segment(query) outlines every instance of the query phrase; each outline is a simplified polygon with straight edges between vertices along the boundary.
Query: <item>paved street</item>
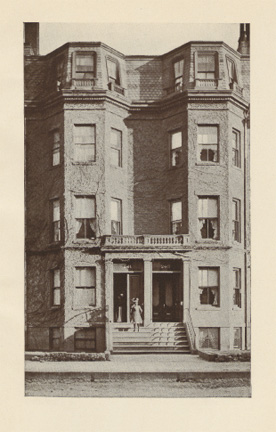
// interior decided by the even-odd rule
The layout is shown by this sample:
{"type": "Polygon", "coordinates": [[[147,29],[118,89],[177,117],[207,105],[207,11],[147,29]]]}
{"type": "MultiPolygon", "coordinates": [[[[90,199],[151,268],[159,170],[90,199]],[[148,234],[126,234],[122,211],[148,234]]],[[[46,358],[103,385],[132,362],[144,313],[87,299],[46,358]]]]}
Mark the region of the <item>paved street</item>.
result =
{"type": "Polygon", "coordinates": [[[247,378],[209,378],[196,380],[192,379],[182,382],[178,382],[174,379],[148,379],[143,377],[131,379],[101,379],[91,382],[91,377],[87,374],[81,374],[69,376],[66,374],[59,374],[59,376],[54,376],[51,374],[27,375],[26,382],[26,396],[67,397],[145,397],[174,398],[197,397],[201,398],[208,397],[250,397],[250,380],[247,378]]]}

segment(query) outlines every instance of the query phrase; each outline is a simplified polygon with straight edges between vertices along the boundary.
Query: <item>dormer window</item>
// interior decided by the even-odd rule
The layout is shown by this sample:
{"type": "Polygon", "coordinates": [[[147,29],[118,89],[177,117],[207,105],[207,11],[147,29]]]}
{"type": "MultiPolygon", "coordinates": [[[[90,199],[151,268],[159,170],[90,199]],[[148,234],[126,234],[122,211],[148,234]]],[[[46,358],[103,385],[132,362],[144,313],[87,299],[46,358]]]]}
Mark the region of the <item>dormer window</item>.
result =
{"type": "Polygon", "coordinates": [[[215,79],[216,75],[216,69],[215,54],[211,53],[206,53],[202,54],[198,54],[197,57],[197,78],[202,79],[215,79]]]}
{"type": "Polygon", "coordinates": [[[184,59],[182,59],[177,61],[173,63],[174,71],[174,85],[175,91],[179,91],[183,88],[183,84],[184,64],[184,59]]]}
{"type": "Polygon", "coordinates": [[[114,83],[118,85],[120,85],[120,81],[119,66],[117,62],[115,60],[111,59],[107,59],[107,67],[108,77],[108,81],[114,83]]]}
{"type": "Polygon", "coordinates": [[[79,51],[73,53],[72,75],[73,81],[73,85],[76,87],[80,87],[93,88],[94,83],[96,75],[96,53],[89,51],[79,51]]]}
{"type": "Polygon", "coordinates": [[[93,53],[77,53],[76,56],[76,63],[75,70],[77,74],[89,74],[89,77],[88,76],[84,77],[86,78],[94,77],[95,73],[94,62],[94,57],[93,53]]]}
{"type": "Polygon", "coordinates": [[[232,90],[234,82],[235,83],[237,83],[237,77],[235,64],[233,60],[229,58],[226,58],[227,66],[229,81],[229,86],[232,90]]]}

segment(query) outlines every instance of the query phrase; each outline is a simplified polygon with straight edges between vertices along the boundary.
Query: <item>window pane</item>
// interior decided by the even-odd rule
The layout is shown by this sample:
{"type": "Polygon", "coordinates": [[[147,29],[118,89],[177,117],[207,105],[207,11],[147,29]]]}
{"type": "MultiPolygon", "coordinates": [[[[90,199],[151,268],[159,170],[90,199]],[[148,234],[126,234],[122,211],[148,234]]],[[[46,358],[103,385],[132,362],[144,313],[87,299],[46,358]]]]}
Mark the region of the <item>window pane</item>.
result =
{"type": "Polygon", "coordinates": [[[92,66],[92,68],[94,64],[93,57],[92,55],[80,55],[78,54],[76,58],[76,62],[77,66],[92,66]]]}
{"type": "Polygon", "coordinates": [[[54,287],[60,287],[60,271],[61,270],[58,269],[54,270],[54,287]]]}
{"type": "Polygon", "coordinates": [[[206,348],[219,349],[219,328],[200,328],[199,331],[199,347],[202,348],[206,348]]]}
{"type": "Polygon", "coordinates": [[[53,166],[59,165],[60,163],[60,154],[59,147],[58,149],[53,151],[53,166]]]}
{"type": "Polygon", "coordinates": [[[218,214],[218,203],[217,198],[199,198],[198,203],[198,216],[201,218],[217,218],[218,214]]]}
{"type": "Polygon", "coordinates": [[[112,147],[119,149],[121,148],[121,131],[115,130],[116,129],[111,129],[111,143],[112,147]]]}
{"type": "Polygon", "coordinates": [[[182,146],[182,132],[180,131],[171,134],[171,147],[172,151],[174,149],[182,146]]]}
{"type": "Polygon", "coordinates": [[[182,202],[180,201],[176,202],[173,202],[171,206],[172,213],[171,218],[172,216],[172,221],[177,221],[182,220],[182,202]]]}
{"type": "Polygon", "coordinates": [[[94,287],[95,285],[95,268],[79,267],[77,268],[76,269],[76,286],[83,287],[94,287]]]}
{"type": "Polygon", "coordinates": [[[95,127],[91,125],[75,125],[74,130],[74,140],[76,144],[80,144],[85,143],[90,144],[95,143],[95,127]]]}
{"type": "Polygon", "coordinates": [[[198,57],[198,71],[201,72],[201,71],[204,72],[214,72],[215,70],[215,56],[212,54],[199,54],[198,57]]]}
{"type": "Polygon", "coordinates": [[[53,305],[60,305],[60,289],[54,289],[53,294],[53,305]]]}
{"type": "Polygon", "coordinates": [[[217,126],[198,126],[198,143],[201,144],[217,144],[218,140],[218,130],[217,126]]]}
{"type": "Polygon", "coordinates": [[[76,208],[75,217],[78,219],[82,219],[87,218],[87,219],[91,218],[95,218],[95,198],[81,197],[76,197],[76,208]]]}
{"type": "Polygon", "coordinates": [[[216,269],[208,269],[208,286],[214,287],[218,286],[218,270],[216,269]]]}
{"type": "Polygon", "coordinates": [[[111,220],[116,221],[120,221],[120,202],[117,200],[111,200],[111,220]]]}
{"type": "Polygon", "coordinates": [[[61,220],[60,219],[60,205],[59,200],[55,200],[52,202],[53,208],[53,222],[61,220]]]}
{"type": "Polygon", "coordinates": [[[184,67],[184,61],[183,59],[179,61],[174,63],[174,72],[175,78],[183,75],[184,67]]]}

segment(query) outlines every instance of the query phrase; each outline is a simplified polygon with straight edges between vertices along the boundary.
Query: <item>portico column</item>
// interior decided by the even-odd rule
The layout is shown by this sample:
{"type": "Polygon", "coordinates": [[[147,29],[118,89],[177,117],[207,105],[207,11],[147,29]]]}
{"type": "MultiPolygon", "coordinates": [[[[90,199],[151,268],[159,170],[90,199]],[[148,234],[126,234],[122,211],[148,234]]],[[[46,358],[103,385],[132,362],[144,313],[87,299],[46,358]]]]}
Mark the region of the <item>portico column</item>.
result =
{"type": "Polygon", "coordinates": [[[144,324],[145,326],[151,323],[152,319],[152,261],[148,259],[144,260],[144,324]]]}
{"type": "Polygon", "coordinates": [[[105,262],[105,296],[106,318],[107,318],[106,325],[106,350],[112,351],[113,347],[113,340],[112,336],[113,324],[112,326],[113,320],[113,263],[111,259],[107,259],[105,262]]]}
{"type": "Polygon", "coordinates": [[[183,320],[185,323],[185,309],[189,309],[190,311],[190,282],[189,269],[190,265],[189,261],[185,260],[183,260],[183,320]]]}

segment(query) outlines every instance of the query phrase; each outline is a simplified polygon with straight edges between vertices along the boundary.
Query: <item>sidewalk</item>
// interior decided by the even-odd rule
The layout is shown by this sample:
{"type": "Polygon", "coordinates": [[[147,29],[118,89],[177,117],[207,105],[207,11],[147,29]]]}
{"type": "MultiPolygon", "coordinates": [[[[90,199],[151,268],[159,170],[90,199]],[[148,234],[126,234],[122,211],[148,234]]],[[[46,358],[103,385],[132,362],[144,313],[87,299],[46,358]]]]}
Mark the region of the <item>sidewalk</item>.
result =
{"type": "Polygon", "coordinates": [[[25,369],[26,375],[33,374],[65,374],[91,374],[95,377],[103,378],[105,376],[110,377],[121,376],[150,375],[157,377],[174,377],[181,374],[181,378],[206,377],[226,377],[224,376],[233,377],[239,376],[250,377],[250,362],[213,363],[205,361],[196,355],[168,354],[164,355],[160,354],[140,355],[111,355],[111,361],[90,361],[82,362],[78,361],[58,362],[53,362],[25,361],[25,369]]]}

